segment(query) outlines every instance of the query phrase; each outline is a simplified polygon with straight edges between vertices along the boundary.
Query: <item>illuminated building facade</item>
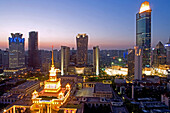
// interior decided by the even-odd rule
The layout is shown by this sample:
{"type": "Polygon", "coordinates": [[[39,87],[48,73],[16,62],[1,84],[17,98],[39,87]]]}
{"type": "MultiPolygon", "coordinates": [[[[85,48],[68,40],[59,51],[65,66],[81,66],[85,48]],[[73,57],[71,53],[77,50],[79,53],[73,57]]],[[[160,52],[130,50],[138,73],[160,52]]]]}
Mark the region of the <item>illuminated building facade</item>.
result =
{"type": "Polygon", "coordinates": [[[170,39],[169,37],[169,42],[165,44],[165,45],[167,52],[167,64],[170,65],[170,39]]]}
{"type": "Polygon", "coordinates": [[[142,3],[140,8],[140,12],[136,14],[136,46],[142,47],[143,49],[143,67],[150,67],[151,60],[150,55],[151,57],[151,10],[149,4],[150,3],[146,1],[142,3]]]}
{"type": "Polygon", "coordinates": [[[141,48],[137,46],[134,47],[135,51],[135,67],[134,76],[135,78],[133,79],[142,80],[142,57],[143,53],[142,48],[141,48]]]}
{"type": "Polygon", "coordinates": [[[153,66],[155,67],[159,67],[159,65],[163,65],[166,64],[166,50],[164,46],[160,41],[156,46],[153,51],[153,66]]]}
{"type": "Polygon", "coordinates": [[[61,46],[61,75],[67,74],[68,68],[68,66],[70,62],[70,48],[66,46],[61,46]]]}
{"type": "Polygon", "coordinates": [[[33,111],[37,111],[37,110],[42,113],[44,112],[49,113],[57,112],[59,110],[60,106],[64,104],[69,96],[70,94],[70,85],[68,84],[64,87],[66,88],[61,88],[61,82],[60,78],[57,78],[56,71],[57,73],[57,69],[55,69],[53,59],[53,50],[52,52],[52,63],[50,72],[48,80],[44,82],[44,89],[40,92],[34,91],[32,94],[32,99],[33,105],[29,108],[33,111]]]}
{"type": "Polygon", "coordinates": [[[11,35],[13,37],[9,37],[9,67],[10,69],[19,68],[25,67],[25,48],[24,50],[25,44],[25,38],[22,38],[23,34],[17,33],[13,34],[12,32],[11,35]]]}
{"type": "Polygon", "coordinates": [[[38,46],[38,32],[32,31],[28,33],[30,34],[29,35],[28,44],[29,42],[28,47],[28,66],[33,68],[34,69],[39,68],[40,64],[39,65],[39,61],[38,46]]]}
{"type": "Polygon", "coordinates": [[[84,34],[78,34],[76,38],[77,44],[77,64],[80,65],[86,65],[87,64],[88,52],[88,35],[84,34]]]}
{"type": "Polygon", "coordinates": [[[97,47],[93,47],[93,67],[96,74],[97,75],[99,75],[99,61],[100,63],[99,58],[100,54],[99,51],[100,53],[99,46],[95,46],[97,47]]]}

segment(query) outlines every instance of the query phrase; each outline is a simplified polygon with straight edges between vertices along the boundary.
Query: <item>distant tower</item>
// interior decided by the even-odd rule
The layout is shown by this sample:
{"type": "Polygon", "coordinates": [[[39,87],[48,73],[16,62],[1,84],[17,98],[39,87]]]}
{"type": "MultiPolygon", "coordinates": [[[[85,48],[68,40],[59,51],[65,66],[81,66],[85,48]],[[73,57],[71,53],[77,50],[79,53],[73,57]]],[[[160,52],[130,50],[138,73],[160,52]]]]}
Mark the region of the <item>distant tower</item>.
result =
{"type": "Polygon", "coordinates": [[[88,50],[88,35],[84,34],[78,34],[76,38],[77,44],[77,64],[80,65],[86,65],[87,64],[88,50]]]}
{"type": "Polygon", "coordinates": [[[99,46],[95,46],[97,47],[93,47],[93,67],[96,73],[96,75],[99,75],[99,55],[100,49],[99,51],[99,46]]]}
{"type": "Polygon", "coordinates": [[[13,34],[12,32],[11,35],[13,37],[9,37],[9,68],[20,68],[25,67],[25,38],[22,38],[23,34],[17,33],[13,34]]]}
{"type": "Polygon", "coordinates": [[[58,67],[59,61],[59,53],[57,49],[55,49],[54,51],[53,49],[54,59],[54,63],[55,67],[58,67]]]}
{"type": "Polygon", "coordinates": [[[165,65],[166,63],[166,50],[163,44],[159,41],[152,53],[153,55],[153,66],[155,67],[159,67],[159,65],[165,65]]]}
{"type": "Polygon", "coordinates": [[[135,50],[133,49],[128,49],[128,61],[127,59],[128,65],[128,76],[130,77],[134,75],[134,67],[135,63],[134,65],[135,59],[135,50]]]}
{"type": "Polygon", "coordinates": [[[88,50],[88,57],[87,64],[89,65],[93,65],[93,51],[92,50],[88,50]]]}
{"type": "Polygon", "coordinates": [[[134,47],[135,51],[135,72],[134,73],[135,79],[140,80],[142,80],[142,54],[143,56],[142,52],[143,54],[142,48],[140,48],[137,46],[134,47]]]}
{"type": "Polygon", "coordinates": [[[149,5],[149,2],[146,1],[142,3],[140,8],[140,12],[136,14],[136,46],[141,47],[142,47],[143,51],[143,67],[150,67],[151,61],[151,56],[150,58],[151,54],[151,9],[149,5]]]}
{"type": "Polygon", "coordinates": [[[66,46],[61,46],[61,75],[67,74],[68,68],[68,66],[70,62],[70,48],[66,46]]]}
{"type": "Polygon", "coordinates": [[[169,37],[169,42],[165,44],[165,45],[167,52],[167,64],[170,65],[170,39],[169,37]]]}
{"type": "Polygon", "coordinates": [[[39,68],[40,64],[39,61],[38,46],[38,32],[32,31],[30,32],[29,32],[28,47],[28,66],[33,68],[34,69],[39,68]]]}

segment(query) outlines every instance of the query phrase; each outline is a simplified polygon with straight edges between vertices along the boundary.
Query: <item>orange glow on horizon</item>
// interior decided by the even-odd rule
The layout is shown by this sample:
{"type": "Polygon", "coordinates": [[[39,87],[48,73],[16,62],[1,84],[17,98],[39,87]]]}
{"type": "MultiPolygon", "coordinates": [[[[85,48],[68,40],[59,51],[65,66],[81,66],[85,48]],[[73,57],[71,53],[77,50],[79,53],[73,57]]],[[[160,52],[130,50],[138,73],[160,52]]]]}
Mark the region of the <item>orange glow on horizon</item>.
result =
{"type": "Polygon", "coordinates": [[[149,6],[149,2],[146,1],[142,3],[140,8],[140,12],[138,13],[141,13],[145,11],[151,11],[150,4],[149,6]]]}

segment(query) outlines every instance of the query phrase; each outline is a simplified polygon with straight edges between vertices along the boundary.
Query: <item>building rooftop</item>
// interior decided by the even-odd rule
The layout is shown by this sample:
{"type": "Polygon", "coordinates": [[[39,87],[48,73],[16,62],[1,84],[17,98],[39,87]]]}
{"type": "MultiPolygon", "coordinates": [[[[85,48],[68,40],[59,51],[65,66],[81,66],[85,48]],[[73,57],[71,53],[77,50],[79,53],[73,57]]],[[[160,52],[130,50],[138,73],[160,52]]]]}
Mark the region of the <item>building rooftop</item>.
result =
{"type": "Polygon", "coordinates": [[[26,89],[37,83],[39,83],[39,81],[28,81],[20,85],[13,88],[12,89],[12,90],[25,89],[26,89]]]}
{"type": "Polygon", "coordinates": [[[150,3],[146,1],[142,3],[140,9],[140,13],[147,11],[151,11],[151,9],[149,4],[150,3]]]}
{"type": "Polygon", "coordinates": [[[159,41],[157,45],[156,46],[157,49],[165,49],[164,44],[163,46],[162,42],[159,41]]]}
{"type": "Polygon", "coordinates": [[[98,92],[105,93],[112,93],[112,89],[109,84],[97,83],[96,82],[94,89],[94,93],[100,93],[98,92]]]}

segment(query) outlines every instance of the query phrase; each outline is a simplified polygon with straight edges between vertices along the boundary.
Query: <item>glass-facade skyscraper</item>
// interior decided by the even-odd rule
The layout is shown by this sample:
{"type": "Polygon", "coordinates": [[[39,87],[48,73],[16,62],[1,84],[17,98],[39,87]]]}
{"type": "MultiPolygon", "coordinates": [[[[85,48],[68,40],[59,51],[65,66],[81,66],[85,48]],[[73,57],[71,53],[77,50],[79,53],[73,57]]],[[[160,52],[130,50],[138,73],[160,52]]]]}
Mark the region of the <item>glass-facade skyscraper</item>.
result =
{"type": "Polygon", "coordinates": [[[19,68],[25,67],[25,38],[22,38],[23,34],[17,33],[13,34],[12,32],[11,35],[13,37],[9,37],[9,67],[10,69],[19,68]]]}
{"type": "Polygon", "coordinates": [[[151,10],[149,4],[150,3],[146,1],[142,3],[140,9],[139,13],[136,14],[136,46],[142,47],[143,49],[143,64],[142,62],[143,67],[150,67],[151,61],[151,56],[150,58],[151,54],[151,10]]]}
{"type": "Polygon", "coordinates": [[[28,66],[33,68],[34,69],[39,68],[40,64],[39,65],[39,61],[38,46],[38,32],[32,31],[30,32],[29,33],[29,37],[28,42],[29,40],[28,45],[28,66]]]}

